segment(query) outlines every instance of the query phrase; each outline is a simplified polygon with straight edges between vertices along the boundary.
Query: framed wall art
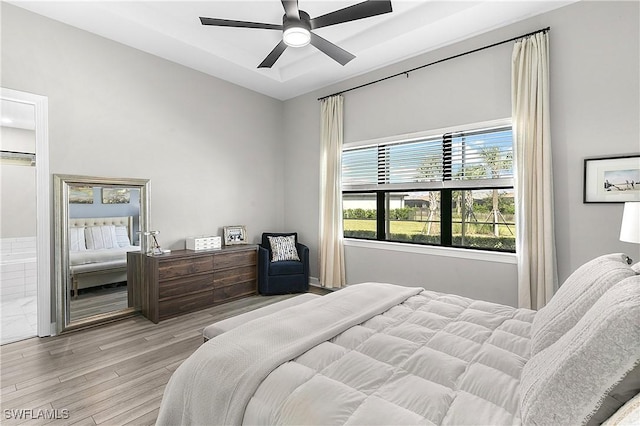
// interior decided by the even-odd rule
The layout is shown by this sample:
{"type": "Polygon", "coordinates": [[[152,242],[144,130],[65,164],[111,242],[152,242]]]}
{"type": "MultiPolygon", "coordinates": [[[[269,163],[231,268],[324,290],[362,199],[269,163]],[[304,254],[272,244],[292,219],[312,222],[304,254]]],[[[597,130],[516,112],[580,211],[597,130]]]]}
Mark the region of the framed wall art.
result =
{"type": "Polygon", "coordinates": [[[129,204],[131,196],[129,188],[102,188],[102,204],[129,204]]]}
{"type": "Polygon", "coordinates": [[[94,188],[91,186],[77,186],[69,186],[68,202],[72,204],[93,204],[94,200],[94,188]]]}
{"type": "Polygon", "coordinates": [[[620,203],[632,201],[640,201],[640,154],[632,155],[602,158],[592,158],[584,160],[584,186],[583,203],[620,203]]]}
{"type": "Polygon", "coordinates": [[[247,236],[246,227],[242,225],[235,226],[227,226],[223,227],[224,240],[224,244],[228,245],[247,244],[247,236]]]}

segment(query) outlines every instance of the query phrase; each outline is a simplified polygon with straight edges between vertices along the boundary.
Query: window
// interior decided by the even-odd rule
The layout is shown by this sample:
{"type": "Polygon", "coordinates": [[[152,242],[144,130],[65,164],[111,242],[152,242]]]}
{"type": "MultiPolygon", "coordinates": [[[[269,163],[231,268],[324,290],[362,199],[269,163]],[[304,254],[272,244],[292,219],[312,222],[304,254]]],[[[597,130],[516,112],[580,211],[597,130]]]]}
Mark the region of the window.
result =
{"type": "Polygon", "coordinates": [[[343,208],[344,237],[515,252],[515,204],[513,184],[513,149],[511,125],[496,126],[459,131],[398,141],[387,141],[362,147],[344,148],[342,162],[343,208]]]}

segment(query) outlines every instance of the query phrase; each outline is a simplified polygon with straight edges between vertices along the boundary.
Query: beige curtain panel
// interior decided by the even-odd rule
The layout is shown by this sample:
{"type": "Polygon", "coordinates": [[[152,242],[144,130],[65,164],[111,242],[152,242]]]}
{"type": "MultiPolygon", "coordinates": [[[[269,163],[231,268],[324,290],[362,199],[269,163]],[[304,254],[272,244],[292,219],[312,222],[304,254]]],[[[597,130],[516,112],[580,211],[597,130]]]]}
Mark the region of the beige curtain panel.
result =
{"type": "Polygon", "coordinates": [[[341,288],[346,284],[345,275],[343,237],[342,214],[341,167],[341,162],[343,139],[343,98],[340,94],[321,100],[321,174],[320,227],[320,251],[319,255],[320,275],[319,279],[322,286],[329,288],[341,288]]]}
{"type": "Polygon", "coordinates": [[[517,41],[514,46],[512,58],[512,112],[516,174],[516,199],[517,235],[516,239],[518,262],[518,284],[519,306],[532,309],[540,309],[550,300],[557,286],[556,256],[554,230],[552,169],[549,110],[549,41],[547,32],[541,32],[517,41]]]}

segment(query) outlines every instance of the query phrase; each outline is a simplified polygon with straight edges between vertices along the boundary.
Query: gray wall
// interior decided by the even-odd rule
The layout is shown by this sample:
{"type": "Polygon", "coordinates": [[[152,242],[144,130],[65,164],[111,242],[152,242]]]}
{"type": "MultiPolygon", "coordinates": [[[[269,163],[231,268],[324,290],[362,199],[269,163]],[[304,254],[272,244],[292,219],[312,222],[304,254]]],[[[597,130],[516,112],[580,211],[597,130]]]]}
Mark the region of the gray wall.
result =
{"type": "Polygon", "coordinates": [[[48,96],[49,116],[50,173],[150,179],[151,228],[161,231],[160,242],[164,248],[184,248],[184,238],[193,235],[220,234],[223,225],[246,224],[250,241],[257,241],[262,230],[282,227],[283,192],[282,153],[282,102],[106,39],[29,12],[3,2],[1,29],[2,51],[1,86],[48,96]]]}
{"type": "Polygon", "coordinates": [[[556,215],[556,235],[560,278],[566,278],[570,272],[589,259],[604,253],[625,252],[635,260],[640,260],[640,245],[618,241],[623,208],[622,204],[583,204],[583,158],[621,154],[640,154],[640,2],[581,2],[577,5],[561,9],[551,15],[550,25],[554,28],[551,63],[551,99],[556,215]]]}
{"type": "MultiPolygon", "coordinates": [[[[559,272],[561,280],[582,263],[600,254],[623,250],[640,259],[639,246],[617,241],[622,205],[582,204],[582,161],[586,157],[640,152],[639,59],[639,4],[635,2],[580,2],[335,85],[324,90],[281,102],[142,52],[2,3],[2,86],[49,96],[51,173],[151,179],[151,226],[161,231],[161,245],[181,249],[185,235],[219,233],[222,225],[245,224],[254,242],[262,230],[296,230],[312,250],[311,276],[318,277],[319,141],[319,104],[315,98],[422,64],[551,25],[551,102],[559,272]]],[[[345,138],[347,142],[509,116],[510,46],[503,46],[412,73],[408,79],[402,77],[345,95],[345,138]]],[[[515,304],[515,265],[347,247],[347,277],[350,282],[383,279],[515,304]]]]}
{"type": "MultiPolygon", "coordinates": [[[[555,218],[560,282],[585,261],[604,253],[624,251],[640,260],[639,246],[618,241],[619,225],[622,213],[622,204],[582,204],[583,161],[585,157],[635,153],[640,152],[639,27],[639,4],[635,2],[580,2],[388,67],[285,102],[285,138],[288,148],[285,159],[285,224],[299,232],[312,249],[312,276],[318,276],[317,260],[319,191],[319,104],[317,98],[426,63],[542,28],[550,26],[551,119],[555,186],[555,218]]],[[[411,74],[345,94],[345,142],[355,141],[510,116],[510,75],[511,43],[430,67],[411,74]]],[[[435,289],[512,304],[517,302],[516,265],[424,255],[394,253],[384,250],[348,247],[346,253],[347,282],[382,280],[420,285],[435,289]]]]}

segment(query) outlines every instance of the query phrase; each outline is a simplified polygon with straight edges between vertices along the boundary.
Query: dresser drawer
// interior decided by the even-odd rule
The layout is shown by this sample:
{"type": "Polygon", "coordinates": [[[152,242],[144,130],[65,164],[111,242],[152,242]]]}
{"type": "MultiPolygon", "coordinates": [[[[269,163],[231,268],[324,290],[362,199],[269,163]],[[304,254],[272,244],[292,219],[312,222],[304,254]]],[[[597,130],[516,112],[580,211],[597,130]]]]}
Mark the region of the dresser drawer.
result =
{"type": "Polygon", "coordinates": [[[213,268],[213,256],[204,256],[202,257],[198,257],[182,259],[169,260],[160,262],[158,269],[158,278],[160,281],[177,277],[205,272],[210,272],[213,268]]]}
{"type": "Polygon", "coordinates": [[[214,289],[213,293],[214,303],[220,303],[232,299],[253,294],[256,294],[257,290],[256,281],[247,281],[249,282],[236,283],[233,285],[214,289]]]}
{"type": "Polygon", "coordinates": [[[213,273],[191,276],[187,276],[179,280],[159,281],[159,299],[163,299],[176,296],[178,297],[199,291],[210,290],[213,288],[214,278],[213,273]]]}
{"type": "Polygon", "coordinates": [[[224,247],[207,252],[197,252],[193,250],[173,250],[169,253],[156,256],[145,255],[140,253],[128,256],[139,256],[139,262],[129,262],[127,266],[131,268],[128,275],[132,288],[140,288],[141,299],[138,303],[142,314],[155,323],[162,320],[193,312],[221,303],[257,293],[257,246],[245,245],[241,246],[224,247]]]}
{"type": "Polygon", "coordinates": [[[257,264],[257,254],[256,250],[251,250],[249,251],[243,251],[235,253],[226,253],[217,255],[215,260],[214,269],[216,270],[257,264]]]}
{"type": "Polygon", "coordinates": [[[191,295],[182,297],[177,297],[159,302],[159,318],[160,320],[206,308],[212,305],[214,300],[212,290],[191,295]]]}
{"type": "Polygon", "coordinates": [[[218,271],[215,272],[213,284],[214,288],[219,288],[231,285],[235,285],[235,283],[249,281],[256,281],[257,277],[257,269],[255,265],[247,266],[218,271]]]}

